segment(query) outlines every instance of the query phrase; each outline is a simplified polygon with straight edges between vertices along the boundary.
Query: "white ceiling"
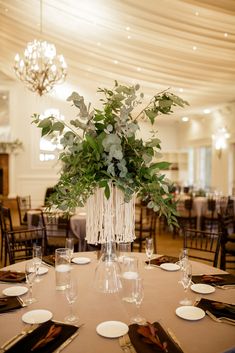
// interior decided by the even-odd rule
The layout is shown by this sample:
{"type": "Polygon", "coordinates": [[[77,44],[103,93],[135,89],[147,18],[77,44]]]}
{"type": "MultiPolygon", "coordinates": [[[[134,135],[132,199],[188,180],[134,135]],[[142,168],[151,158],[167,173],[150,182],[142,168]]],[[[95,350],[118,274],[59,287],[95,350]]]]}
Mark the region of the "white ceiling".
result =
{"type": "Polygon", "coordinates": [[[235,0],[229,0],[79,0],[43,0],[42,33],[40,33],[40,0],[0,0],[0,71],[9,78],[16,79],[13,70],[14,57],[17,52],[22,55],[27,42],[37,39],[45,39],[56,44],[58,54],[63,54],[68,65],[68,74],[65,87],[72,85],[82,94],[94,95],[98,86],[112,87],[115,79],[122,83],[140,83],[142,91],[149,97],[156,93],[169,87],[171,91],[185,99],[191,104],[189,110],[182,113],[199,112],[205,109],[235,101],[235,0]]]}

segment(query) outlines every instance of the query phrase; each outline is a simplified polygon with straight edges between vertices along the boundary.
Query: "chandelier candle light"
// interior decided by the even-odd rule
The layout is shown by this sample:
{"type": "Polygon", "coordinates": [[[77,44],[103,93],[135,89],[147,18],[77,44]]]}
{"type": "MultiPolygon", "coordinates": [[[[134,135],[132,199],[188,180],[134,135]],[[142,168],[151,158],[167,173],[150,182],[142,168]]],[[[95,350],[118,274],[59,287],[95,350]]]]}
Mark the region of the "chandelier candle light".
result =
{"type": "MultiPolygon", "coordinates": [[[[14,70],[18,78],[25,83],[28,88],[32,91],[37,93],[41,96],[46,93],[47,93],[53,88],[55,84],[63,83],[66,77],[67,73],[67,65],[63,56],[64,55],[57,55],[55,44],[51,44],[45,41],[35,39],[31,42],[28,43],[26,48],[24,52],[24,57],[22,58],[16,53],[15,59],[14,70]]],[[[42,35],[42,0],[41,0],[40,5],[40,31],[42,35]]]]}

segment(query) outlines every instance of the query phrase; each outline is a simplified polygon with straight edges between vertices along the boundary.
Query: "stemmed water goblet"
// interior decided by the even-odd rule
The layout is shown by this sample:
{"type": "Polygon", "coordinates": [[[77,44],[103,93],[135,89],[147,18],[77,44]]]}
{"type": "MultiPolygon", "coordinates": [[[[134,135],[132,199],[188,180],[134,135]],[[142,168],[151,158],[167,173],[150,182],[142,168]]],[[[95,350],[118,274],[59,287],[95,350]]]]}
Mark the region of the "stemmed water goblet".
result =
{"type": "Polygon", "coordinates": [[[34,245],[33,248],[33,261],[35,265],[36,269],[36,277],[35,282],[40,282],[39,274],[39,270],[42,263],[42,247],[37,245],[34,245]]]}
{"type": "Polygon", "coordinates": [[[33,296],[33,284],[36,278],[36,266],[33,260],[29,260],[31,261],[27,261],[25,267],[26,282],[29,286],[29,297],[25,300],[25,304],[31,304],[35,302],[36,302],[36,300],[33,296]]]}
{"type": "Polygon", "coordinates": [[[146,269],[150,269],[154,268],[152,267],[150,262],[153,254],[153,239],[151,238],[146,238],[145,243],[145,251],[148,258],[148,262],[149,261],[147,266],[145,266],[146,269]]]}
{"type": "Polygon", "coordinates": [[[144,324],[146,323],[146,319],[140,315],[139,310],[144,297],[144,294],[143,281],[141,277],[138,277],[132,281],[132,292],[133,302],[136,306],[137,310],[137,315],[132,317],[130,321],[132,322],[130,323],[136,323],[140,325],[144,324]]]}
{"type": "Polygon", "coordinates": [[[66,248],[70,249],[69,250],[69,256],[70,262],[71,262],[74,250],[74,239],[72,238],[66,238],[65,247],[66,248]]]}
{"type": "Polygon", "coordinates": [[[191,283],[192,279],[192,265],[189,263],[187,263],[183,268],[181,272],[181,280],[180,282],[183,286],[185,294],[185,298],[182,300],[180,302],[181,305],[191,305],[192,303],[192,301],[187,298],[187,291],[191,283]]]}
{"type": "Polygon", "coordinates": [[[68,302],[70,306],[70,313],[65,318],[65,322],[72,324],[76,323],[79,319],[74,313],[73,308],[73,304],[76,302],[78,295],[77,281],[71,275],[69,282],[69,283],[65,290],[65,295],[68,302]]]}

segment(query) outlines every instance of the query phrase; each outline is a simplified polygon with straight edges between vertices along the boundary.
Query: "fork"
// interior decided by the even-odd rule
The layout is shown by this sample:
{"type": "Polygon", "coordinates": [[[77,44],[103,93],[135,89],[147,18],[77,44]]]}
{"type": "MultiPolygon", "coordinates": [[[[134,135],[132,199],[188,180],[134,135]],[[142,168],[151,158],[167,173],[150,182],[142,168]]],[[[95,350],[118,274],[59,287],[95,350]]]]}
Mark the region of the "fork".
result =
{"type": "Polygon", "coordinates": [[[126,347],[128,347],[130,352],[132,353],[136,353],[136,351],[134,347],[131,342],[130,338],[128,334],[125,334],[123,337],[123,339],[126,345],[126,347]]]}
{"type": "Polygon", "coordinates": [[[223,289],[235,289],[235,285],[216,285],[216,288],[223,289]]]}
{"type": "Polygon", "coordinates": [[[17,298],[17,299],[20,303],[22,306],[23,307],[29,306],[28,305],[28,303],[27,305],[19,295],[17,298]]]}
{"type": "Polygon", "coordinates": [[[122,349],[125,353],[131,353],[130,348],[130,347],[126,345],[128,344],[126,344],[124,336],[121,336],[119,339],[119,343],[122,349]]]}
{"type": "Polygon", "coordinates": [[[209,317],[216,322],[221,323],[225,323],[233,325],[235,325],[235,321],[232,319],[226,317],[222,317],[218,318],[211,313],[211,312],[207,310],[206,312],[209,317]]]}
{"type": "Polygon", "coordinates": [[[18,342],[18,340],[25,336],[26,335],[32,332],[38,325],[37,324],[33,324],[24,329],[19,333],[14,336],[4,343],[0,348],[0,352],[4,352],[8,349],[13,345],[18,342]]]}

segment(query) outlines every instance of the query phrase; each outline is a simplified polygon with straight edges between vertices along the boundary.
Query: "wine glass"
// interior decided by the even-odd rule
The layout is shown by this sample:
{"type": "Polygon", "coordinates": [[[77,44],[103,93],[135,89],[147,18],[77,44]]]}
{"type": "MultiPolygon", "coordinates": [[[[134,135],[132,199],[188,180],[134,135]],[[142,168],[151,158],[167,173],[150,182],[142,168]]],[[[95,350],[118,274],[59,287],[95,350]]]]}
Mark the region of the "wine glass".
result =
{"type": "Polygon", "coordinates": [[[35,282],[40,282],[39,273],[39,269],[41,265],[42,261],[42,247],[37,245],[34,245],[33,248],[33,261],[35,265],[36,269],[36,275],[35,282]]]}
{"type": "Polygon", "coordinates": [[[180,302],[181,305],[191,305],[192,303],[192,301],[187,298],[187,291],[191,283],[192,279],[192,265],[189,263],[187,263],[184,267],[181,272],[182,273],[181,277],[181,281],[180,282],[183,286],[185,294],[185,298],[182,300],[180,302]]]}
{"type": "Polygon", "coordinates": [[[25,267],[26,282],[29,286],[29,296],[25,301],[26,304],[31,304],[35,302],[36,302],[36,300],[33,296],[33,284],[36,278],[36,266],[33,260],[31,260],[26,262],[25,267]]]}
{"type": "Polygon", "coordinates": [[[140,315],[139,310],[144,297],[144,294],[143,281],[141,277],[138,277],[132,281],[132,291],[133,303],[135,303],[137,310],[137,314],[130,319],[131,323],[136,323],[140,325],[144,324],[146,323],[146,319],[140,315]]]}
{"type": "Polygon", "coordinates": [[[179,261],[178,263],[182,271],[184,268],[188,263],[188,249],[186,248],[182,248],[184,249],[181,249],[179,256],[179,261]]]}
{"type": "Polygon", "coordinates": [[[74,239],[72,238],[66,238],[65,247],[66,248],[70,249],[69,250],[69,256],[70,262],[71,262],[74,250],[74,239]]]}
{"type": "Polygon", "coordinates": [[[78,295],[77,281],[71,276],[70,279],[69,284],[66,288],[65,291],[65,295],[68,302],[70,306],[70,313],[65,318],[65,322],[72,324],[77,322],[79,318],[74,314],[73,309],[73,305],[77,299],[78,295]]]}
{"type": "Polygon", "coordinates": [[[153,239],[151,238],[146,238],[145,243],[145,251],[148,258],[149,263],[148,264],[148,265],[144,267],[147,269],[151,269],[153,268],[150,263],[153,253],[153,239]]]}

